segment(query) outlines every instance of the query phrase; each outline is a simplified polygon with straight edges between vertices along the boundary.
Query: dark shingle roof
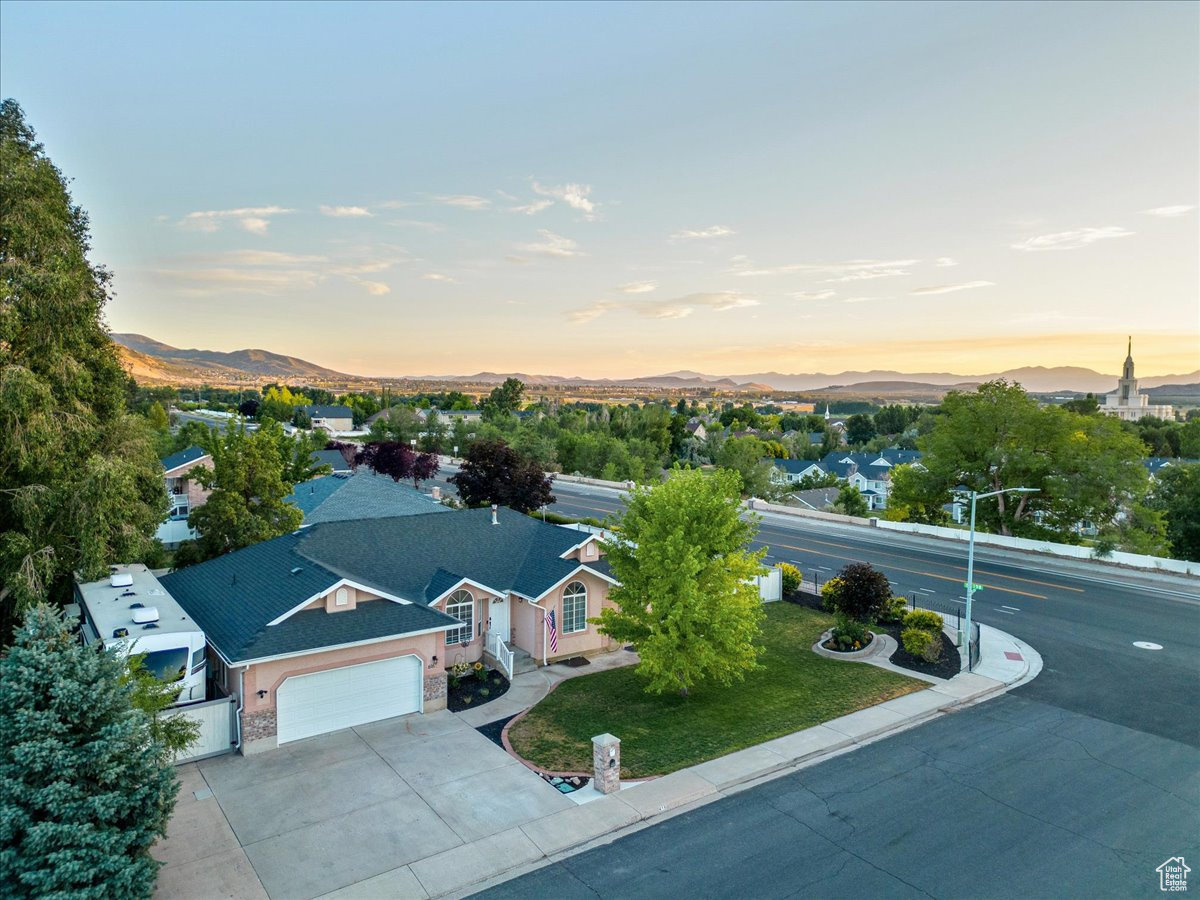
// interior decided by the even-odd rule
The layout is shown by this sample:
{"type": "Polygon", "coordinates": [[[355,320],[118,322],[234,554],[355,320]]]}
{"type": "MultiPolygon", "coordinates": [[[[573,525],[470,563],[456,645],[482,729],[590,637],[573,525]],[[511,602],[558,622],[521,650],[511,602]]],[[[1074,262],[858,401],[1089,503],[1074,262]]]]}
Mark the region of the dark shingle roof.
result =
{"type": "Polygon", "coordinates": [[[299,407],[311,418],[353,418],[353,412],[350,407],[339,405],[307,405],[299,407]]]}
{"type": "Polygon", "coordinates": [[[332,475],[320,477],[297,485],[287,500],[300,508],[305,514],[304,525],[311,525],[323,522],[384,518],[451,511],[407,484],[366,470],[361,470],[351,475],[332,475]]]}
{"type": "Polygon", "coordinates": [[[169,471],[195,461],[207,455],[207,451],[198,446],[194,445],[170,455],[162,460],[162,464],[164,471],[169,471]]]}
{"type": "Polygon", "coordinates": [[[791,474],[798,474],[806,470],[817,463],[812,460],[786,459],[779,459],[765,458],[764,461],[770,463],[782,471],[791,474]]]}
{"type": "MultiPolygon", "coordinates": [[[[159,580],[187,613],[192,616],[227,660],[235,662],[444,627],[457,627],[458,621],[426,605],[466,578],[501,592],[512,591],[535,598],[579,568],[579,561],[561,559],[560,555],[588,538],[584,534],[535,520],[508,509],[500,509],[498,525],[492,525],[490,509],[460,511],[449,515],[420,515],[323,523],[171,573],[159,580]],[[326,592],[344,578],[409,602],[367,601],[351,611],[332,614],[319,610],[295,613],[276,626],[267,625],[312,597],[326,592]]],[[[602,562],[587,567],[607,576],[607,567],[602,562]]]]}
{"type": "Polygon", "coordinates": [[[329,465],[332,473],[348,473],[352,470],[350,464],[346,462],[345,458],[340,450],[332,449],[330,450],[323,450],[313,451],[310,458],[315,465],[329,465]]]}

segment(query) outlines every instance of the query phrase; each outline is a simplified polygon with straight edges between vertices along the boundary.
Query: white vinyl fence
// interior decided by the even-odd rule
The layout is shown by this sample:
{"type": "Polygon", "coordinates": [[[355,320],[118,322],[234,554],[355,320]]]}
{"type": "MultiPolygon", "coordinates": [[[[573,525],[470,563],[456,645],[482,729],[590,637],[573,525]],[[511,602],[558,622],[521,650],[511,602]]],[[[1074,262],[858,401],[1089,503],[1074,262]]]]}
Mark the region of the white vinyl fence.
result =
{"type": "Polygon", "coordinates": [[[236,744],[236,705],[232,697],[189,705],[164,715],[183,715],[199,723],[200,732],[196,742],[174,760],[176,765],[232,752],[236,744]]]}

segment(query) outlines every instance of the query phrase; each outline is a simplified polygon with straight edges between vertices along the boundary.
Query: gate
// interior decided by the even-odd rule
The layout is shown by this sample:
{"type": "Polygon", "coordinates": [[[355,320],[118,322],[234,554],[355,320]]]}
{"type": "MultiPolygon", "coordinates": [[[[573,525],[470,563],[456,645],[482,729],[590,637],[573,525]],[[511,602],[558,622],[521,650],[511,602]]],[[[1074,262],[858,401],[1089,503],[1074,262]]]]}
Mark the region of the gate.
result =
{"type": "Polygon", "coordinates": [[[197,740],[173,760],[176,765],[232,752],[236,743],[236,705],[233,697],[225,697],[215,700],[193,704],[162,714],[167,716],[182,715],[198,723],[200,728],[197,740]]]}

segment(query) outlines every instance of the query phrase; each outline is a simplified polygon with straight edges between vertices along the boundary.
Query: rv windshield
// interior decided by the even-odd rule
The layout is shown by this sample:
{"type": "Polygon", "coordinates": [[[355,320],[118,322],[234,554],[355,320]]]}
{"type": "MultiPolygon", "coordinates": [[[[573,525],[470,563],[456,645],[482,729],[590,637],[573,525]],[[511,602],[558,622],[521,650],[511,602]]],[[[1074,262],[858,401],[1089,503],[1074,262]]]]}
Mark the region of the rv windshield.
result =
{"type": "Polygon", "coordinates": [[[186,674],[189,655],[188,647],[179,647],[165,650],[146,652],[143,664],[146,670],[162,681],[171,682],[179,680],[186,674]]]}

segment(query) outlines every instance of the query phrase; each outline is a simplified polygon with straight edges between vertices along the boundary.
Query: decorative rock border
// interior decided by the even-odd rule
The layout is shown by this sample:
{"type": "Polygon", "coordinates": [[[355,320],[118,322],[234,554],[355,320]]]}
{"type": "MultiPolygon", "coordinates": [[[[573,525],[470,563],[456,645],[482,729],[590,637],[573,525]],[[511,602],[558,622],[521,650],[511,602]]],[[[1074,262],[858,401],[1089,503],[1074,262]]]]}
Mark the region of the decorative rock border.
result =
{"type": "Polygon", "coordinates": [[[832,635],[832,629],[824,632],[816,643],[812,646],[812,650],[819,655],[827,658],[851,661],[861,661],[872,657],[884,650],[886,645],[885,636],[878,632],[874,633],[871,642],[860,650],[847,652],[833,651],[826,649],[823,645],[832,635]]]}

